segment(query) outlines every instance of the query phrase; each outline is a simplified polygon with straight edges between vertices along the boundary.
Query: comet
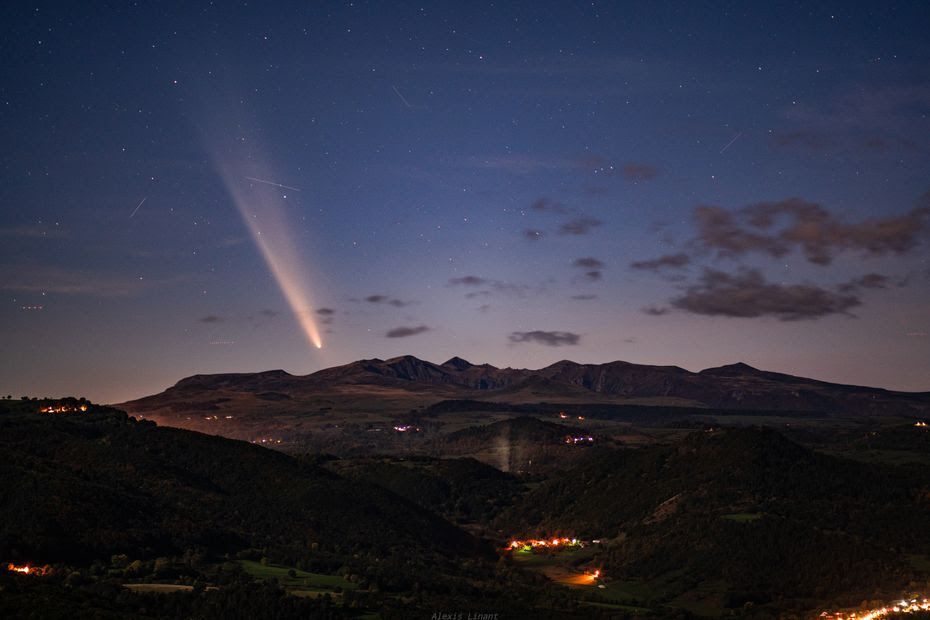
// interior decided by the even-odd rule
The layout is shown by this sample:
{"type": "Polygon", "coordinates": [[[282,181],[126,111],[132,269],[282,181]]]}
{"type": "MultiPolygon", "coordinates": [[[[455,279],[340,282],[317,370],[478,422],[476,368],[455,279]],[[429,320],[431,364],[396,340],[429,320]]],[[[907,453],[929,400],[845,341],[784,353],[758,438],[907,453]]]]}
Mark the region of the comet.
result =
{"type": "Polygon", "coordinates": [[[217,160],[217,165],[227,190],[249,231],[252,239],[290,307],[308,342],[316,349],[322,349],[323,345],[319,329],[314,319],[315,313],[310,294],[308,276],[305,261],[298,250],[292,230],[287,218],[287,207],[279,193],[243,182],[242,178],[267,185],[300,191],[299,189],[264,180],[262,176],[272,176],[267,169],[256,170],[259,157],[247,157],[241,161],[249,162],[240,166],[229,160],[217,160]],[[260,176],[245,176],[241,172],[244,168],[260,176]]]}

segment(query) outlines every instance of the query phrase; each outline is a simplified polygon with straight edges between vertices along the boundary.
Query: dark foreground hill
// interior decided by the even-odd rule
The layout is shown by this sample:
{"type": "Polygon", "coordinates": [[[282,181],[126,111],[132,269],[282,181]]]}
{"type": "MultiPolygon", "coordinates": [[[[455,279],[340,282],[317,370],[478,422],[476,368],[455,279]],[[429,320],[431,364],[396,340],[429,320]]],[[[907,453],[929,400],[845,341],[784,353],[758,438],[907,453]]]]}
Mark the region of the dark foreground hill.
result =
{"type": "Polygon", "coordinates": [[[495,514],[522,489],[513,478],[473,461],[424,462],[423,475],[405,478],[390,470],[378,486],[364,479],[382,474],[377,467],[343,477],[314,464],[315,458],[299,459],[243,442],[137,421],[118,410],[71,401],[0,401],[0,489],[0,618],[351,618],[376,611],[383,618],[428,617],[438,609],[490,609],[504,617],[591,618],[591,612],[578,612],[574,595],[538,576],[501,566],[490,547],[437,515],[434,509],[473,520],[495,514]],[[418,486],[429,483],[435,507],[416,497],[418,486]],[[386,489],[394,484],[401,495],[386,489]]]}
{"type": "Polygon", "coordinates": [[[694,433],[675,445],[629,450],[591,452],[589,460],[558,474],[531,491],[497,520],[500,531],[517,537],[575,535],[604,541],[598,564],[611,577],[638,581],[641,600],[688,601],[718,608],[742,608],[746,603],[783,611],[808,609],[831,600],[847,605],[873,599],[883,600],[911,586],[922,590],[926,577],[917,569],[930,552],[929,480],[924,467],[897,467],[858,463],[815,453],[770,430],[732,429],[694,433]]]}
{"type": "Polygon", "coordinates": [[[420,507],[374,485],[345,479],[317,466],[246,443],[136,421],[113,409],[63,415],[0,413],[0,478],[4,492],[0,498],[0,558],[32,563],[79,562],[123,553],[138,559],[176,554],[191,548],[222,554],[249,548],[281,548],[285,554],[300,555],[312,546],[333,552],[368,552],[380,555],[419,553],[452,557],[476,554],[478,544],[468,535],[420,507]]]}

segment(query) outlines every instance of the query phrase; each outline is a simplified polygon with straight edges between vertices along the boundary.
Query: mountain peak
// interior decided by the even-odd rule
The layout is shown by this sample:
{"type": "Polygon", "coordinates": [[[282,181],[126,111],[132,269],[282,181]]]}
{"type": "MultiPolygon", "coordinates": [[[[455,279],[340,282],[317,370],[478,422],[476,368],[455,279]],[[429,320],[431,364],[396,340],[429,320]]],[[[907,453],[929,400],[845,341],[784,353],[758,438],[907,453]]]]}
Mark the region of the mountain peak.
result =
{"type": "Polygon", "coordinates": [[[701,370],[699,374],[717,376],[736,376],[760,374],[764,372],[756,368],[742,362],[730,364],[718,367],[714,367],[701,370]]]}
{"type": "Polygon", "coordinates": [[[474,365],[464,359],[457,356],[455,356],[443,363],[441,366],[451,368],[458,370],[465,370],[474,366],[474,365]]]}
{"type": "Polygon", "coordinates": [[[407,363],[420,364],[429,363],[412,355],[402,355],[385,360],[383,361],[388,364],[407,363]]]}

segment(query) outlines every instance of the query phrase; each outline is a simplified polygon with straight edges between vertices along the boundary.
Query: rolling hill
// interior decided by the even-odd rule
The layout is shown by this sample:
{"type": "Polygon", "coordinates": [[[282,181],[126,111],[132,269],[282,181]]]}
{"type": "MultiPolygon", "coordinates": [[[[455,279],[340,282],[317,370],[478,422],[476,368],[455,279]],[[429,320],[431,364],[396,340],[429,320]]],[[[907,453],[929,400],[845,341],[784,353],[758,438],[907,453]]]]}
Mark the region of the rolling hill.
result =
{"type": "Polygon", "coordinates": [[[0,448],[4,452],[0,473],[4,488],[16,491],[0,495],[0,557],[28,563],[79,562],[121,554],[144,558],[177,554],[193,548],[220,555],[250,548],[280,548],[283,556],[304,554],[311,544],[331,553],[419,554],[427,556],[475,556],[481,546],[469,535],[413,503],[372,484],[343,478],[319,466],[249,444],[132,419],[119,410],[104,409],[72,414],[41,414],[18,405],[0,405],[0,448]]]}
{"type": "Polygon", "coordinates": [[[640,584],[641,597],[668,602],[702,601],[717,608],[774,604],[783,611],[797,605],[799,609],[833,600],[842,605],[858,604],[863,599],[878,598],[923,578],[912,561],[930,552],[930,536],[924,528],[930,513],[927,497],[927,480],[922,466],[905,468],[858,463],[813,452],[768,429],[743,428],[693,433],[676,444],[638,449],[591,452],[591,458],[551,477],[525,495],[496,520],[501,537],[575,536],[602,540],[603,549],[595,563],[608,575],[640,584]]]}

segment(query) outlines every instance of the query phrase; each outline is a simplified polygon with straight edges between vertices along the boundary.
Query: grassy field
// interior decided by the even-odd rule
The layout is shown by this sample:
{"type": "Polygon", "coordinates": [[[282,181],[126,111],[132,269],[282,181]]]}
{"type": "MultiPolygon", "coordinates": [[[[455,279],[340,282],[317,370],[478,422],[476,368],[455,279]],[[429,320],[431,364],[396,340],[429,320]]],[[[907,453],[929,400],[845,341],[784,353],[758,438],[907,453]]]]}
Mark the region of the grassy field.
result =
{"type": "Polygon", "coordinates": [[[591,558],[598,550],[596,546],[590,545],[586,546],[578,546],[564,547],[554,552],[548,550],[544,551],[534,550],[529,551],[517,550],[511,554],[516,563],[529,568],[552,566],[570,566],[575,565],[591,558]]]}
{"type": "Polygon", "coordinates": [[[345,579],[340,576],[306,572],[290,567],[270,564],[266,565],[256,561],[242,560],[238,562],[246,572],[259,579],[267,580],[274,579],[291,594],[302,596],[314,596],[326,592],[333,592],[335,587],[339,587],[344,590],[352,590],[357,589],[358,585],[345,579]],[[293,570],[293,577],[289,572],[293,570]]]}

